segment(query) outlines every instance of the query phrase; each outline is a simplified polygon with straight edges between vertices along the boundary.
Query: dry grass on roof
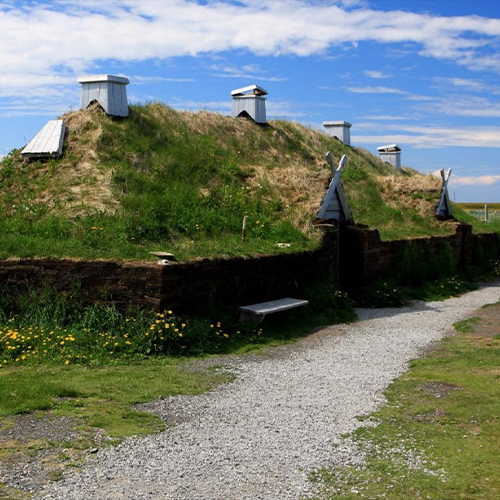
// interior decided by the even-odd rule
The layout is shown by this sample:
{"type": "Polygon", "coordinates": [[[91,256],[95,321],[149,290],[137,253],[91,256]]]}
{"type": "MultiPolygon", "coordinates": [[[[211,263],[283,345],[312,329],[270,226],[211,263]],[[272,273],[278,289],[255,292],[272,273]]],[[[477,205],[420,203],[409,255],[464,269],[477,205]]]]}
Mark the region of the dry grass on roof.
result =
{"type": "Polygon", "coordinates": [[[254,192],[262,191],[264,198],[279,201],[286,215],[286,219],[310,237],[314,230],[311,222],[315,217],[322,203],[330,178],[330,172],[326,167],[322,169],[313,169],[295,164],[285,164],[273,168],[257,165],[249,167],[253,175],[247,178],[247,186],[254,192]]]}
{"type": "Polygon", "coordinates": [[[57,207],[57,213],[73,217],[85,214],[81,207],[85,206],[85,210],[113,213],[118,209],[119,204],[112,191],[112,171],[101,168],[97,152],[94,147],[102,133],[102,127],[99,121],[95,119],[97,113],[104,113],[97,105],[83,111],[66,113],[63,118],[67,126],[67,137],[64,157],[57,163],[57,167],[51,171],[51,181],[49,187],[39,194],[39,201],[43,201],[51,207],[57,207]]]}
{"type": "Polygon", "coordinates": [[[412,209],[421,216],[432,218],[439,202],[442,186],[442,182],[437,178],[430,174],[425,176],[417,173],[409,176],[376,176],[376,180],[380,187],[381,195],[385,203],[396,208],[403,206],[412,209]]]}

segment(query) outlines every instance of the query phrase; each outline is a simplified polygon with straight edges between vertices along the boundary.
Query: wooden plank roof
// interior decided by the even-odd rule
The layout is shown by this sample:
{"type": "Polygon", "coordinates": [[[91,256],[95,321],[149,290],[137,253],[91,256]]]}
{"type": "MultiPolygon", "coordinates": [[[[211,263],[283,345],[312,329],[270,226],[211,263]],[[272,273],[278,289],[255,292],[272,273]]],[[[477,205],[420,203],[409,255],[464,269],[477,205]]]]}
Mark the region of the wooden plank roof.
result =
{"type": "Polygon", "coordinates": [[[380,152],[396,152],[401,151],[401,148],[396,144],[388,144],[390,145],[386,145],[378,147],[377,150],[380,152]]]}
{"type": "Polygon", "coordinates": [[[63,148],[63,144],[66,126],[62,120],[50,120],[27,145],[21,153],[23,157],[34,158],[55,158],[61,156],[63,148]]]}
{"type": "Polygon", "coordinates": [[[255,84],[253,84],[248,86],[233,90],[230,95],[234,97],[241,96],[242,96],[246,94],[261,95],[267,95],[268,93],[265,89],[255,84]]]}

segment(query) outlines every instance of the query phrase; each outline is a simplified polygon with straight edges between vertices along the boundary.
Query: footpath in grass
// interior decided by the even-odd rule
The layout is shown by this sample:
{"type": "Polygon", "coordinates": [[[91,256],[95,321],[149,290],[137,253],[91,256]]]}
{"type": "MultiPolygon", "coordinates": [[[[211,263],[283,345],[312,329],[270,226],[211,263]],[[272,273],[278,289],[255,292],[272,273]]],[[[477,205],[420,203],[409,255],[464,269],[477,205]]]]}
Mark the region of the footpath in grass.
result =
{"type": "Polygon", "coordinates": [[[458,335],[443,340],[435,350],[422,359],[412,362],[410,371],[393,383],[386,393],[388,404],[369,418],[370,425],[361,428],[348,438],[359,450],[364,459],[361,463],[320,471],[314,478],[324,489],[318,499],[375,499],[405,500],[409,499],[452,500],[462,499],[473,500],[485,499],[492,500],[500,498],[500,462],[498,453],[500,443],[500,303],[480,309],[475,317],[455,325],[458,335]]]}

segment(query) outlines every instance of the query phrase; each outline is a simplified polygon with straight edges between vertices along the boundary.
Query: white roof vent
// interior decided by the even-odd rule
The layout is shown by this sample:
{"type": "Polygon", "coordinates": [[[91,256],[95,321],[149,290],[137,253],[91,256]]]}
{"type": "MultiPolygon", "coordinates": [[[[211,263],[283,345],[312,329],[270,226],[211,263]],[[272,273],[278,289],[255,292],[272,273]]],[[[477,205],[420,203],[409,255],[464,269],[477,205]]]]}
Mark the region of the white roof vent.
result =
{"type": "Polygon", "coordinates": [[[377,148],[381,160],[385,162],[390,164],[399,170],[401,170],[401,148],[396,144],[388,144],[390,145],[381,146],[377,148]]]}
{"type": "Polygon", "coordinates": [[[376,149],[380,152],[396,152],[401,151],[401,148],[396,144],[391,144],[389,145],[381,146],[376,149]]]}
{"type": "Polygon", "coordinates": [[[350,130],[352,124],[348,122],[344,121],[326,121],[322,123],[326,129],[328,136],[335,137],[345,144],[349,146],[351,145],[350,130]]]}
{"type": "Polygon", "coordinates": [[[92,102],[97,101],[102,107],[107,114],[112,116],[127,117],[129,113],[126,91],[126,86],[130,83],[127,78],[111,75],[89,75],[78,78],[78,82],[82,85],[80,104],[80,109],[86,109],[92,102]]]}
{"type": "Polygon", "coordinates": [[[263,97],[269,93],[260,86],[254,84],[234,90],[230,93],[233,98],[232,117],[251,117],[256,123],[263,124],[267,123],[265,102],[267,98],[263,97]]]}

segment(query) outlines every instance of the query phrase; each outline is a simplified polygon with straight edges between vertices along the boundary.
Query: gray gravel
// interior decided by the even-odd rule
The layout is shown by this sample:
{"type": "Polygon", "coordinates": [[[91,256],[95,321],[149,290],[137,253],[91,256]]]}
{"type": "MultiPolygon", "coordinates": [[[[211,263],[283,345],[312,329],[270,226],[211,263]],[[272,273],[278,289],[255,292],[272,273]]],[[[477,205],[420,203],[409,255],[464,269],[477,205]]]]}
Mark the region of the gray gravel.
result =
{"type": "Polygon", "coordinates": [[[149,409],[170,420],[175,416],[180,423],[160,434],[126,440],[119,447],[106,449],[92,456],[81,472],[66,474],[61,481],[46,486],[36,499],[129,499],[224,500],[291,499],[310,498],[314,493],[314,485],[307,480],[310,472],[327,464],[355,462],[359,452],[341,437],[362,425],[357,417],[369,414],[385,402],[382,391],[407,368],[407,362],[421,355],[423,350],[452,331],[452,324],[473,314],[475,308],[500,300],[500,282],[457,298],[431,303],[417,302],[407,307],[398,309],[358,310],[359,322],[326,328],[292,346],[271,350],[263,355],[228,359],[237,376],[236,381],[202,396],[169,398],[155,402],[149,409]]]}

